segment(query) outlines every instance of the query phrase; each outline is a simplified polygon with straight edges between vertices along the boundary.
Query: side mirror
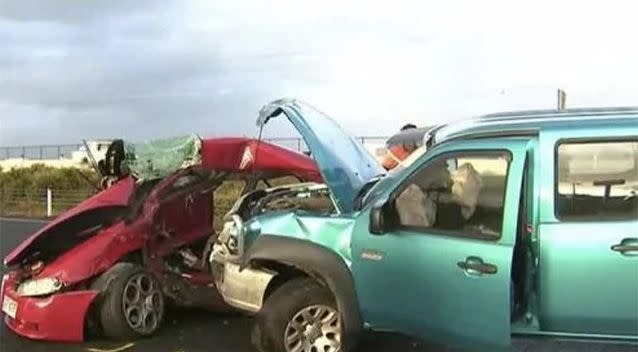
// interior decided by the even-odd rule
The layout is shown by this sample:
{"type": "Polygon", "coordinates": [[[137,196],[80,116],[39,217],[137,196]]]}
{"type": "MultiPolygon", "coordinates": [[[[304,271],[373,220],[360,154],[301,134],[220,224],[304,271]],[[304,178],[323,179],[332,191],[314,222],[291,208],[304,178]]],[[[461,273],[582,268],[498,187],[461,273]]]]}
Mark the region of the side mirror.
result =
{"type": "Polygon", "coordinates": [[[382,235],[386,233],[388,224],[386,220],[387,220],[387,201],[383,201],[375,204],[371,208],[370,212],[369,233],[376,235],[382,235]]]}

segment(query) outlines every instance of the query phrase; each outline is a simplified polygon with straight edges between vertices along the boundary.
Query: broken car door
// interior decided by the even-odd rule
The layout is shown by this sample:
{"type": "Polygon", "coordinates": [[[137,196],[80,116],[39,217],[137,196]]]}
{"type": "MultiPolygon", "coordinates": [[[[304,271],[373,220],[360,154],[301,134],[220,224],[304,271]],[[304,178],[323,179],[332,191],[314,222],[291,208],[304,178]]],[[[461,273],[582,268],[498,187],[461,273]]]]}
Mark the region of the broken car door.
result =
{"type": "Polygon", "coordinates": [[[169,242],[163,241],[164,245],[157,249],[163,254],[167,254],[173,249],[196,240],[210,236],[212,229],[213,193],[211,189],[207,188],[202,176],[194,173],[185,173],[176,178],[173,182],[169,183],[162,192],[159,212],[156,218],[159,235],[170,240],[169,242]]]}
{"type": "Polygon", "coordinates": [[[357,294],[364,318],[373,328],[403,331],[431,341],[455,345],[500,347],[510,343],[510,277],[527,140],[515,139],[497,139],[454,142],[431,151],[404,171],[391,186],[358,217],[352,244],[353,269],[357,294]]]}

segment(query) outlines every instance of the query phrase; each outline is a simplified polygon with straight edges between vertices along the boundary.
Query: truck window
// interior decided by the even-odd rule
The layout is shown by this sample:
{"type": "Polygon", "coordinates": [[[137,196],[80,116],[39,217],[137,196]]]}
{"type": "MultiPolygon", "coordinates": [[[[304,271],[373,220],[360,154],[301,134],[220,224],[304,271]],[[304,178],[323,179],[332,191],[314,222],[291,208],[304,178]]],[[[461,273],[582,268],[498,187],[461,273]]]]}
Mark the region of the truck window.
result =
{"type": "Polygon", "coordinates": [[[401,227],[436,230],[464,236],[495,239],[500,238],[503,219],[504,201],[510,156],[502,152],[472,152],[441,157],[431,162],[412,176],[396,198],[395,204],[399,223],[401,227]]]}
{"type": "Polygon", "coordinates": [[[593,141],[591,142],[564,142],[559,144],[557,150],[557,163],[556,212],[557,218],[567,221],[572,220],[595,220],[638,219],[638,141],[593,141]]]}

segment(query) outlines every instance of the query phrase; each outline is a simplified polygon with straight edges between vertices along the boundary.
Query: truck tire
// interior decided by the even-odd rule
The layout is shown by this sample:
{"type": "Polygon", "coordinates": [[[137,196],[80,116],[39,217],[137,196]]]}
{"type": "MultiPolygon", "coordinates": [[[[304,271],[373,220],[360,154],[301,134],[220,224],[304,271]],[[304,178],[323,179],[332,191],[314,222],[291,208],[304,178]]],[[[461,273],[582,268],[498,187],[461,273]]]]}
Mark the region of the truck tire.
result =
{"type": "Polygon", "coordinates": [[[252,342],[260,352],[322,351],[329,352],[341,351],[341,318],[335,300],[331,291],[311,278],[298,278],[285,283],[274,291],[266,300],[256,319],[252,334],[252,342]]]}
{"type": "Polygon", "coordinates": [[[91,288],[102,291],[96,303],[95,311],[96,317],[102,332],[108,338],[122,340],[149,336],[155,333],[160,327],[163,321],[165,313],[165,299],[159,281],[149,272],[137,265],[129,263],[118,263],[96,280],[91,288]]]}

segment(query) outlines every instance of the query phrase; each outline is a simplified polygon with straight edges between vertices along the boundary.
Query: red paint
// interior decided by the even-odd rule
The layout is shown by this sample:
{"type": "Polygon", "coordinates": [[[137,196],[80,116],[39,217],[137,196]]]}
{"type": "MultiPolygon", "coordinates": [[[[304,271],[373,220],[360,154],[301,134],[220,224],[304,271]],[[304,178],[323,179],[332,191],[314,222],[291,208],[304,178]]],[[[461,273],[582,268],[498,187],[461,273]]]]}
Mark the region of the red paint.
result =
{"type": "MultiPolygon", "coordinates": [[[[209,237],[212,233],[213,206],[213,195],[211,189],[193,189],[168,199],[164,195],[171,190],[175,182],[189,170],[180,170],[160,181],[148,195],[137,217],[130,222],[118,221],[47,263],[35,274],[35,278],[59,277],[66,287],[82,287],[93,278],[107,270],[131,252],[143,251],[146,268],[159,274],[163,269],[163,258],[181,247],[209,237]],[[162,230],[168,231],[168,238],[159,235],[162,230]]],[[[94,291],[72,290],[42,298],[18,297],[15,291],[18,279],[23,273],[20,268],[9,273],[9,278],[3,290],[19,304],[16,320],[5,318],[6,323],[15,333],[29,338],[62,341],[79,341],[83,339],[84,322],[90,304],[98,293],[94,291]]],[[[321,177],[314,161],[305,155],[265,142],[242,138],[220,138],[202,140],[202,164],[196,168],[244,173],[255,171],[267,174],[271,177],[294,175],[304,181],[321,182],[321,177]]],[[[137,187],[133,178],[127,177],[64,213],[35,233],[13,250],[5,259],[6,264],[13,265],[23,260],[42,238],[52,234],[57,227],[85,212],[99,208],[116,206],[127,207],[137,187]]],[[[183,279],[205,286],[214,281],[208,272],[196,272],[183,279]]],[[[57,236],[65,235],[58,231],[57,236]]]]}
{"type": "Polygon", "coordinates": [[[98,293],[94,291],[77,291],[61,293],[46,298],[24,297],[19,297],[12,288],[16,285],[12,278],[5,283],[4,294],[10,297],[18,303],[18,307],[15,320],[5,315],[5,323],[11,330],[18,334],[29,338],[65,342],[79,342],[83,340],[84,330],[84,318],[91,303],[98,293]]]}
{"type": "Polygon", "coordinates": [[[128,226],[123,221],[116,224],[66,252],[47,265],[35,278],[58,277],[67,285],[72,285],[90,278],[97,273],[104,272],[117,262],[125,255],[141,248],[144,243],[144,237],[140,235],[144,230],[145,226],[144,221],[137,221],[128,226]]]}
{"type": "Polygon", "coordinates": [[[102,207],[115,206],[128,206],[129,198],[133,193],[135,189],[135,184],[133,178],[127,177],[111,187],[100,192],[85,200],[57,217],[28,238],[19,245],[10,253],[5,257],[4,261],[5,265],[12,265],[19,261],[24,251],[28,249],[37,239],[50,233],[54,228],[80,214],[90,210],[102,207]]]}
{"type": "Polygon", "coordinates": [[[321,176],[313,159],[295,151],[267,142],[244,138],[220,138],[218,139],[205,139],[202,144],[202,167],[210,169],[222,169],[232,171],[249,171],[254,169],[265,172],[285,173],[292,174],[308,181],[322,182],[321,176]],[[246,148],[250,150],[250,157],[246,157],[246,148]]]}

